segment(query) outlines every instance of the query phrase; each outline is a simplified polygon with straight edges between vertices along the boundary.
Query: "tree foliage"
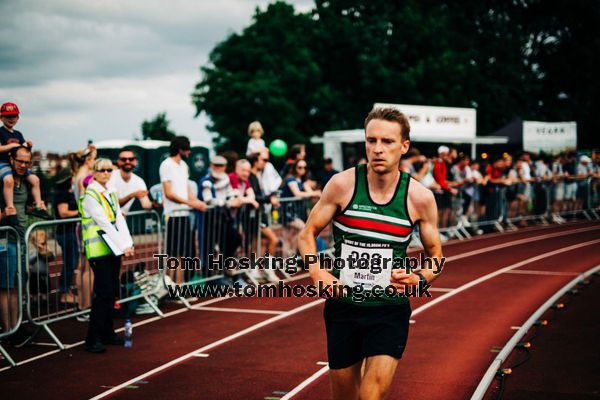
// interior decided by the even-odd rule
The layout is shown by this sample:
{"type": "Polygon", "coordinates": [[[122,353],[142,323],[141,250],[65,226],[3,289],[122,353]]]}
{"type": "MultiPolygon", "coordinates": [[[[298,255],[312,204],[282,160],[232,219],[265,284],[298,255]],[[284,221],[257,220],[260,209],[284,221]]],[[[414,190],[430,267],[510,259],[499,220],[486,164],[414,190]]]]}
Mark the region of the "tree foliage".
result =
{"type": "Polygon", "coordinates": [[[143,140],[162,140],[169,141],[176,136],[175,132],[169,129],[169,125],[170,121],[166,118],[166,112],[161,112],[156,115],[153,119],[149,120],[144,120],[141,125],[142,136],[143,140]]]}
{"type": "Polygon", "coordinates": [[[600,106],[596,60],[600,51],[600,2],[588,0],[578,2],[530,0],[509,1],[497,0],[460,2],[425,0],[316,0],[311,13],[296,13],[291,5],[281,2],[272,3],[263,11],[257,9],[250,25],[240,33],[231,35],[213,49],[208,64],[201,68],[202,78],[192,96],[198,113],[205,111],[212,121],[209,129],[218,133],[228,141],[228,148],[244,150],[247,124],[257,118],[264,124],[269,139],[282,138],[290,143],[307,142],[308,137],[333,129],[350,129],[361,127],[364,117],[375,102],[465,107],[475,107],[478,111],[478,133],[490,133],[517,117],[550,121],[575,120],[579,122],[580,145],[593,146],[593,134],[600,126],[591,109],[600,106]]]}

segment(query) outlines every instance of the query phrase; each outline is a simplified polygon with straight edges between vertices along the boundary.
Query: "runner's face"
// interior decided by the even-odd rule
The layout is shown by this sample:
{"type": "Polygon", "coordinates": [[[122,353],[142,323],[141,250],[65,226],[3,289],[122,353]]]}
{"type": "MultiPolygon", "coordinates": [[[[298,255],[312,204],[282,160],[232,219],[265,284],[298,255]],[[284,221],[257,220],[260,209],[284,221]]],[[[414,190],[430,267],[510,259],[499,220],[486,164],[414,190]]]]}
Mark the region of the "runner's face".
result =
{"type": "Polygon", "coordinates": [[[374,119],[369,122],[366,128],[366,152],[370,167],[375,173],[382,174],[398,171],[401,156],[407,152],[410,144],[410,140],[402,140],[401,128],[398,123],[384,120],[374,119]]]}

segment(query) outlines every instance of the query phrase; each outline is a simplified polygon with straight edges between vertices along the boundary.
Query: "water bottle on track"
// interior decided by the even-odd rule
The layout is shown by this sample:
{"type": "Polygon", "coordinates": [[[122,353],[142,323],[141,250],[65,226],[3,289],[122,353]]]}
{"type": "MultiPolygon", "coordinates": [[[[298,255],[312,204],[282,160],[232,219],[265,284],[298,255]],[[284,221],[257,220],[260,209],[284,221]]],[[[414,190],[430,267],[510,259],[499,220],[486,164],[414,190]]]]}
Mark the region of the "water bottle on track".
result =
{"type": "Polygon", "coordinates": [[[132,324],[131,319],[126,319],[124,329],[124,334],[125,338],[124,345],[125,348],[131,348],[133,344],[133,328],[132,324]]]}

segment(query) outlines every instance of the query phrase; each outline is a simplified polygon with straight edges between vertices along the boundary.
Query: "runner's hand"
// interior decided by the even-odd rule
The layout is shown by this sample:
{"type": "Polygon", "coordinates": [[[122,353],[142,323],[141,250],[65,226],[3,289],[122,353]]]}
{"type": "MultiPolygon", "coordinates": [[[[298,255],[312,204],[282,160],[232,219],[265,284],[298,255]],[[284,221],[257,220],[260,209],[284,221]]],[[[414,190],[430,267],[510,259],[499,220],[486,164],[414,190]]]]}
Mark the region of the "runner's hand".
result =
{"type": "Polygon", "coordinates": [[[336,295],[336,297],[339,297],[341,293],[341,285],[338,278],[334,277],[331,273],[323,270],[319,270],[316,274],[311,274],[314,283],[318,291],[321,287],[324,288],[329,286],[328,293],[332,296],[336,295]],[[338,286],[338,290],[335,291],[333,290],[334,286],[338,286]]]}
{"type": "Polygon", "coordinates": [[[124,256],[126,257],[130,257],[134,256],[134,248],[132,247],[130,247],[124,250],[124,256]]]}
{"type": "Polygon", "coordinates": [[[399,290],[403,293],[406,285],[418,285],[420,281],[419,276],[413,273],[408,274],[402,269],[397,269],[392,271],[390,280],[391,284],[399,290]]]}

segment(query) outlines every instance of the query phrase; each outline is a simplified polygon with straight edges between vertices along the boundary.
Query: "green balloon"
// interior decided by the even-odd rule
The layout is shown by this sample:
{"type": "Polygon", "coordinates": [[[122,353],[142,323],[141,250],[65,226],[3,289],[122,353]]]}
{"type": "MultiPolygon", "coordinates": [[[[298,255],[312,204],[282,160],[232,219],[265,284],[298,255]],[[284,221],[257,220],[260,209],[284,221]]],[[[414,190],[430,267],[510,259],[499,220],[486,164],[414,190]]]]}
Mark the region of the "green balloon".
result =
{"type": "Polygon", "coordinates": [[[276,139],[271,142],[269,147],[270,151],[274,156],[279,157],[285,155],[287,151],[287,146],[286,142],[280,139],[276,139]]]}

